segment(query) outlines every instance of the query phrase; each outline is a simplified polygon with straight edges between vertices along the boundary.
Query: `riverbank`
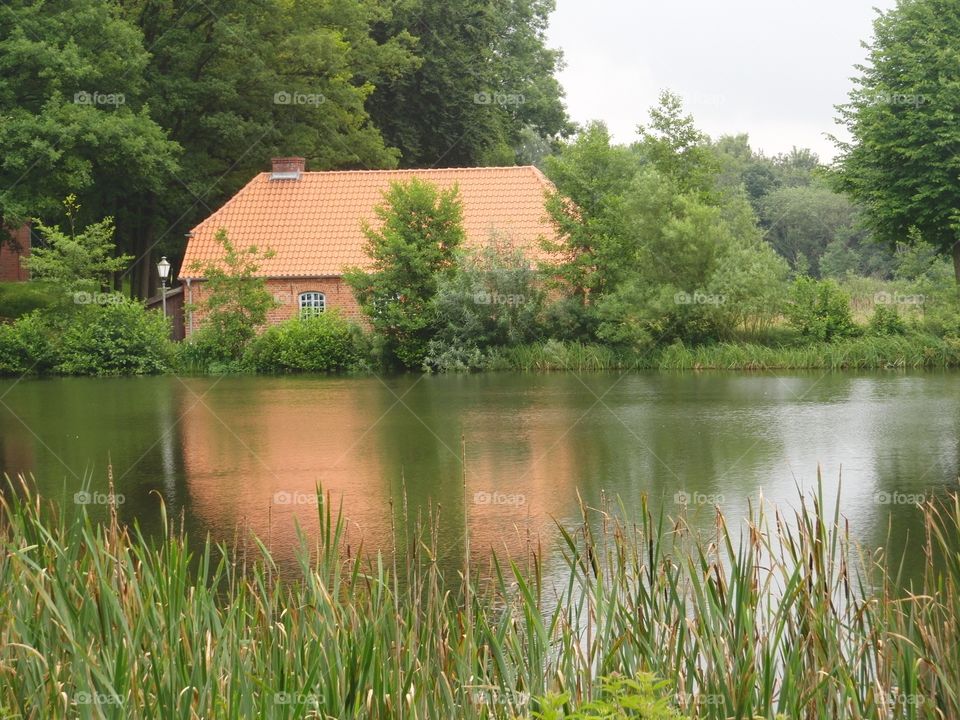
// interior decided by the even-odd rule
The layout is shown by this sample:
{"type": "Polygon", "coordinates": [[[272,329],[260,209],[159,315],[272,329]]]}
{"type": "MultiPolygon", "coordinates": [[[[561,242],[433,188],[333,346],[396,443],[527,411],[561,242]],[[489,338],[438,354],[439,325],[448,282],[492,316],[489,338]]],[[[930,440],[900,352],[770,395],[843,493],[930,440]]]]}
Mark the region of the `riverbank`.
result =
{"type": "Polygon", "coordinates": [[[493,356],[489,364],[491,368],[527,371],[593,371],[643,369],[650,370],[722,370],[745,371],[768,370],[855,370],[916,369],[946,369],[960,367],[960,341],[940,338],[930,335],[908,336],[870,336],[820,343],[763,344],[754,342],[730,342],[695,346],[678,343],[646,353],[639,353],[591,344],[547,342],[506,349],[493,356]]]}
{"type": "Polygon", "coordinates": [[[864,718],[957,716],[960,711],[960,644],[956,643],[960,605],[960,564],[955,553],[960,514],[956,497],[941,507],[925,506],[928,570],[912,596],[900,591],[896,562],[869,552],[857,562],[841,516],[826,514],[822,497],[807,498],[795,517],[785,518],[769,507],[755,511],[747,538],[739,537],[739,518],[717,518],[717,532],[699,539],[681,518],[654,517],[645,504],[628,515],[623,508],[603,508],[607,521],[574,527],[556,530],[568,568],[561,577],[547,578],[538,553],[514,565],[492,561],[486,582],[464,561],[468,584],[439,572],[428,532],[404,554],[343,553],[343,523],[326,503],[319,508],[320,528],[297,579],[281,579],[265,546],[249,544],[243,554],[195,544],[171,527],[152,545],[113,518],[101,527],[81,515],[68,521],[17,483],[0,496],[0,581],[5,589],[0,612],[0,715],[17,717],[392,718],[561,718],[593,701],[613,707],[644,701],[661,708],[651,718],[805,717],[864,718]]]}

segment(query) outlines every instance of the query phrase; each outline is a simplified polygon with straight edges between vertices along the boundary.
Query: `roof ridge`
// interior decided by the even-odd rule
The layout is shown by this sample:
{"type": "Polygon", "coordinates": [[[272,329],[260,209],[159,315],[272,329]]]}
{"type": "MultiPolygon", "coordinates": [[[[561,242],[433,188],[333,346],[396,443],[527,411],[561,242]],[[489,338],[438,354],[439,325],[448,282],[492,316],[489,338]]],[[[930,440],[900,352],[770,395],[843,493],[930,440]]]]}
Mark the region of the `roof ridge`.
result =
{"type": "MultiPolygon", "coordinates": [[[[333,174],[375,174],[398,173],[416,173],[449,172],[460,171],[465,172],[488,171],[520,171],[533,170],[542,175],[534,165],[520,165],[516,166],[499,166],[465,167],[431,168],[355,169],[311,170],[302,172],[301,175],[333,174]]],[[[263,171],[257,176],[270,175],[270,171],[263,171]]]]}

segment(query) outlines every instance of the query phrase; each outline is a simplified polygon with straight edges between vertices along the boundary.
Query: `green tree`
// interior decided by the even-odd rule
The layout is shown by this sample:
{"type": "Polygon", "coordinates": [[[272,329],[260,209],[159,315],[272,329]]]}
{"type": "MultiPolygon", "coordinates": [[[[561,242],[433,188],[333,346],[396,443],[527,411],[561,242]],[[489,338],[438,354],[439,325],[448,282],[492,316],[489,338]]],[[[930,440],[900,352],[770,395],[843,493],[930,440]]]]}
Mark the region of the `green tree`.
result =
{"type": "Polygon", "coordinates": [[[124,268],[130,260],[130,256],[115,256],[114,231],[113,218],[106,218],[81,230],[76,227],[80,207],[74,195],[69,195],[63,203],[70,229],[65,232],[58,226],[48,226],[39,220],[35,221],[37,230],[42,239],[43,244],[34,247],[29,255],[23,259],[23,264],[30,272],[34,280],[49,282],[70,295],[93,292],[110,285],[112,274],[124,268]]]}
{"type": "Polygon", "coordinates": [[[219,261],[195,262],[191,268],[204,278],[200,301],[186,311],[201,313],[201,326],[193,342],[202,348],[206,359],[229,362],[239,360],[247,346],[267,320],[269,311],[277,306],[276,300],[267,289],[265,280],[257,275],[260,262],[273,256],[272,250],[261,251],[258,247],[237,248],[229,239],[225,229],[220,229],[216,235],[216,240],[223,248],[223,256],[219,261]]]}
{"type": "Polygon", "coordinates": [[[625,147],[612,145],[609,131],[603,123],[595,122],[585,128],[555,156],[548,158],[546,164],[547,174],[557,189],[547,200],[547,209],[560,243],[546,242],[546,249],[560,258],[544,266],[545,273],[560,280],[565,291],[582,307],[593,304],[622,281],[631,268],[631,254],[636,246],[625,219],[625,194],[639,166],[635,154],[625,147]]]}
{"type": "Polygon", "coordinates": [[[386,35],[407,31],[416,36],[419,67],[413,72],[376,87],[368,105],[374,120],[389,144],[403,149],[402,164],[408,167],[514,164],[529,142],[527,131],[551,141],[571,129],[562,100],[563,91],[554,74],[561,68],[561,52],[547,48],[545,33],[555,0],[510,0],[494,3],[487,0],[461,0],[453,4],[444,0],[409,0],[398,4],[393,20],[381,25],[386,35]]]}
{"type": "Polygon", "coordinates": [[[123,16],[119,5],[112,0],[65,0],[61,2],[41,3],[16,0],[5,4],[0,15],[0,102],[4,116],[0,128],[0,214],[3,227],[13,227],[33,217],[49,218],[59,214],[59,202],[69,193],[76,193],[84,206],[83,222],[114,216],[121,249],[133,249],[133,222],[138,206],[168,186],[178,170],[179,147],[153,118],[144,102],[145,88],[144,72],[149,60],[140,30],[123,16]]]}
{"type": "Polygon", "coordinates": [[[396,360],[406,367],[419,367],[422,363],[428,343],[436,333],[436,308],[434,302],[442,276],[455,272],[455,253],[463,241],[462,206],[456,186],[442,191],[430,183],[414,179],[407,183],[394,182],[375,212],[381,222],[379,227],[365,226],[366,252],[371,261],[369,272],[354,267],[344,277],[353,290],[363,311],[384,342],[387,360],[396,360]]]}
{"type": "Polygon", "coordinates": [[[820,259],[829,244],[840,237],[848,241],[856,232],[858,217],[856,209],[847,197],[818,182],[810,185],[784,186],[771,192],[762,200],[760,213],[770,243],[795,269],[808,268],[814,276],[821,276],[820,259]]]}
{"type": "Polygon", "coordinates": [[[134,278],[139,291],[155,279],[150,247],[163,241],[154,251],[174,255],[181,249],[183,234],[201,218],[208,215],[264,167],[265,159],[271,155],[304,155],[310,169],[395,167],[399,151],[387,147],[365,108],[377,84],[391,83],[415,66],[410,35],[400,30],[375,41],[373,31],[391,20],[389,5],[371,0],[304,0],[296,3],[277,0],[210,0],[200,3],[183,0],[123,0],[124,16],[138,27],[151,54],[144,70],[144,92],[153,118],[184,148],[184,168],[168,176],[162,194],[135,202],[131,231],[138,262],[134,278]]]}
{"type": "Polygon", "coordinates": [[[901,0],[896,7],[876,18],[867,64],[858,67],[860,74],[848,103],[839,108],[840,118],[853,138],[851,143],[836,142],[840,151],[838,185],[864,205],[866,219],[878,238],[892,244],[909,240],[911,227],[917,229],[920,237],[953,260],[956,279],[960,283],[960,174],[957,170],[957,149],[960,145],[960,127],[955,118],[960,112],[960,6],[951,0],[901,0]]]}

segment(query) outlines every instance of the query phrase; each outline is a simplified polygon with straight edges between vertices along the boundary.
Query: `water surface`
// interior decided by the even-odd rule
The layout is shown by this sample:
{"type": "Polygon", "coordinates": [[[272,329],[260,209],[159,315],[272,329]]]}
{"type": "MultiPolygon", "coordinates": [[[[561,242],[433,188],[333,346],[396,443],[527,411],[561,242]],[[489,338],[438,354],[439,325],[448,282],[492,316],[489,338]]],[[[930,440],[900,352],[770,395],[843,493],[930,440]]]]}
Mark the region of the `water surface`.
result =
{"type": "Polygon", "coordinates": [[[110,465],[124,521],[138,521],[148,533],[158,530],[160,497],[192,534],[230,541],[241,530],[254,530],[283,558],[292,558],[298,521],[308,536],[316,527],[316,485],[329,492],[349,517],[351,546],[390,550],[399,529],[432,511],[439,513],[443,562],[457,563],[468,531],[473,554],[482,557],[493,548],[521,554],[539,540],[555,546],[553,522],[572,523],[580,517],[580,502],[596,508],[615,496],[634,514],[644,492],[673,515],[685,501],[705,527],[711,523],[713,503],[738,517],[760,496],[787,509],[816,486],[819,466],[827,494],[836,496],[858,542],[902,550],[921,530],[914,499],[945,493],[956,486],[960,464],[960,377],[957,373],[785,374],[665,373],[345,377],[237,377],[23,380],[0,383],[0,461],[6,474],[32,473],[43,494],[73,508],[76,498],[101,516],[110,465]],[[91,495],[74,497],[88,483],[91,495]]]}

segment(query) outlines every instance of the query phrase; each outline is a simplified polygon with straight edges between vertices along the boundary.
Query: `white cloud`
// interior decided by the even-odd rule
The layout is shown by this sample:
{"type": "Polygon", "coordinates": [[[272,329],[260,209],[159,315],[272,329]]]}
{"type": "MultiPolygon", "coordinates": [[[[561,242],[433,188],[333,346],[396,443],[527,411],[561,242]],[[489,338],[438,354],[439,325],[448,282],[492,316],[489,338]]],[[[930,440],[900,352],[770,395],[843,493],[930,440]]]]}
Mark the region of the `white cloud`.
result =
{"type": "Polygon", "coordinates": [[[834,147],[823,135],[840,132],[834,122],[836,104],[845,101],[855,70],[853,66],[866,56],[860,42],[870,39],[875,6],[887,10],[896,0],[726,0],[559,0],[549,33],[551,45],[564,49],[567,68],[560,74],[573,120],[604,119],[620,142],[631,141],[661,89],[668,88],[684,96],[700,127],[711,135],[748,132],[754,145],[773,155],[795,146],[810,147],[827,160],[834,155],[834,147]]]}

